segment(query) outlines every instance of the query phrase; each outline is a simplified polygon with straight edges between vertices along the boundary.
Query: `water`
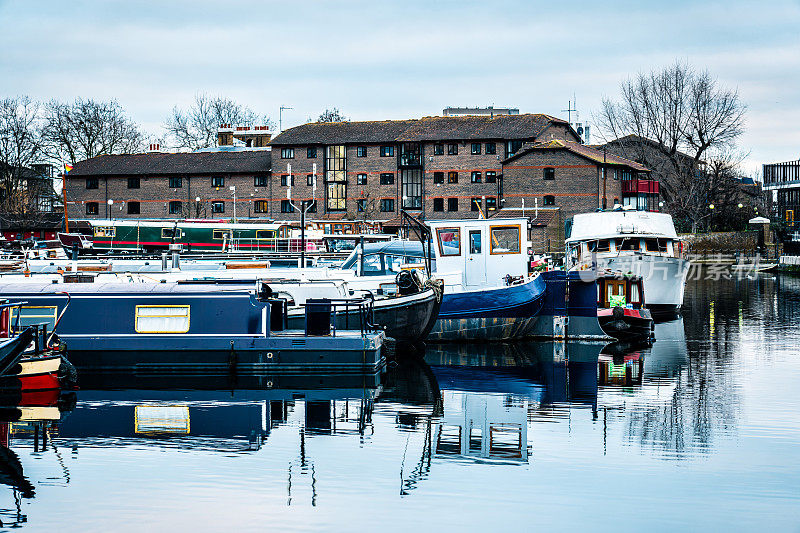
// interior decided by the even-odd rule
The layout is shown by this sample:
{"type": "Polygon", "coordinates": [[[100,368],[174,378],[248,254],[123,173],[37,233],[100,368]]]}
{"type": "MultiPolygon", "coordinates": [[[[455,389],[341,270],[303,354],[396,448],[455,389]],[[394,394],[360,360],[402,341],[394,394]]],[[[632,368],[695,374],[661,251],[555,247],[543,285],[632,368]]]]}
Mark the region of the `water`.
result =
{"type": "Polygon", "coordinates": [[[75,407],[53,422],[14,422],[9,429],[10,452],[0,446],[0,518],[5,526],[34,531],[227,530],[375,531],[584,529],[621,531],[690,529],[797,530],[800,526],[800,335],[800,278],[763,276],[752,280],[692,281],[687,289],[687,308],[681,320],[657,325],[655,346],[627,354],[602,353],[603,345],[530,343],[513,346],[428,347],[425,364],[405,364],[379,376],[288,378],[193,379],[132,377],[123,380],[83,376],[75,407]]]}

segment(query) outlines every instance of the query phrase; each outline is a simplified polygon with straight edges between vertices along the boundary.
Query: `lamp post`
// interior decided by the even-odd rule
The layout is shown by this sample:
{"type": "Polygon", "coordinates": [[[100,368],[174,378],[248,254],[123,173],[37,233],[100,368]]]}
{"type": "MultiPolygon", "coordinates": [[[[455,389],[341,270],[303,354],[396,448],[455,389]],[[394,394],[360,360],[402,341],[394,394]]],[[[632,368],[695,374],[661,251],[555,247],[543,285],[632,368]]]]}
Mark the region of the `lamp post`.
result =
{"type": "Polygon", "coordinates": [[[233,197],[233,221],[235,224],[237,220],[236,213],[236,189],[235,185],[233,185],[229,187],[229,188],[232,193],[233,197]]]}
{"type": "Polygon", "coordinates": [[[713,232],[713,215],[714,209],[715,207],[713,203],[709,205],[710,214],[709,231],[713,232]]]}
{"type": "Polygon", "coordinates": [[[111,217],[111,206],[112,206],[114,202],[113,199],[108,199],[107,202],[106,216],[110,219],[111,217]]]}
{"type": "Polygon", "coordinates": [[[200,204],[201,198],[198,196],[196,196],[195,201],[195,218],[200,218],[200,204]]]}

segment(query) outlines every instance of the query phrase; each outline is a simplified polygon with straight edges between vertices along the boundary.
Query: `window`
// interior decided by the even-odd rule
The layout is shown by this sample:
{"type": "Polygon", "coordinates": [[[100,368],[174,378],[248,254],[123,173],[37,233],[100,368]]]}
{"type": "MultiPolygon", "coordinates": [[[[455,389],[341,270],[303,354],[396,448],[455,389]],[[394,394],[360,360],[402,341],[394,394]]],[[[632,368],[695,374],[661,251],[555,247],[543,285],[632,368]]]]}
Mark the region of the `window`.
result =
{"type": "Polygon", "coordinates": [[[602,239],[602,240],[590,242],[588,246],[590,252],[610,252],[610,239],[602,239]]]}
{"type": "Polygon", "coordinates": [[[487,142],[485,148],[485,153],[488,154],[496,154],[496,143],[494,142],[487,142]]]}
{"type": "Polygon", "coordinates": [[[543,169],[543,179],[546,180],[554,180],[555,178],[555,169],[551,167],[548,167],[543,169]]]}
{"type": "Polygon", "coordinates": [[[229,239],[230,237],[230,231],[228,230],[214,229],[212,232],[212,239],[217,240],[229,239]]]}
{"type": "Polygon", "coordinates": [[[281,158],[284,159],[293,159],[294,157],[294,149],[292,148],[282,148],[281,151],[281,158]]]}
{"type": "Polygon", "coordinates": [[[434,198],[433,201],[433,211],[436,212],[443,212],[444,210],[444,198],[434,198]]]}
{"type": "Polygon", "coordinates": [[[253,212],[263,214],[269,211],[269,203],[265,200],[256,200],[253,204],[253,212]]]}
{"type": "Polygon", "coordinates": [[[497,199],[494,197],[487,197],[486,200],[486,207],[487,211],[492,211],[497,209],[497,199]]]}
{"type": "Polygon", "coordinates": [[[357,212],[366,212],[367,206],[367,199],[361,198],[362,199],[357,199],[357,212]]]}
{"type": "Polygon", "coordinates": [[[448,155],[457,155],[458,153],[458,145],[455,143],[449,143],[448,146],[448,155]]]}
{"type": "Polygon", "coordinates": [[[10,316],[10,323],[17,324],[21,329],[32,325],[46,323],[48,326],[48,331],[52,330],[57,319],[58,311],[58,306],[23,306],[19,308],[9,308],[10,316]]]}
{"type": "Polygon", "coordinates": [[[794,210],[790,210],[788,209],[786,210],[785,211],[785,222],[792,223],[794,222],[794,210]]]}
{"type": "Polygon", "coordinates": [[[471,199],[471,211],[480,211],[481,205],[482,203],[482,199],[477,197],[471,199]]]}
{"type": "Polygon", "coordinates": [[[257,229],[256,232],[256,239],[261,240],[269,239],[273,239],[277,236],[275,230],[257,229]]]}
{"type": "Polygon", "coordinates": [[[482,178],[481,173],[480,171],[473,171],[471,174],[471,182],[474,183],[480,183],[482,182],[482,178]]]}
{"type": "Polygon", "coordinates": [[[255,176],[254,179],[254,187],[267,187],[268,185],[268,180],[266,176],[255,176]]]}
{"type": "MultiPolygon", "coordinates": [[[[315,147],[308,147],[307,150],[307,158],[311,159],[312,158],[316,158],[317,156],[317,148],[315,147]]],[[[292,156],[293,158],[293,152],[292,154],[291,158],[292,156]]]]}
{"type": "Polygon", "coordinates": [[[394,146],[386,145],[385,146],[381,146],[380,151],[380,156],[383,157],[390,157],[394,156],[395,152],[394,146]]]}
{"type": "Polygon", "coordinates": [[[115,227],[111,226],[100,226],[94,228],[94,237],[115,237],[115,227]]]}
{"type": "Polygon", "coordinates": [[[433,154],[436,155],[443,155],[444,153],[444,145],[441,143],[435,143],[433,149],[433,154]]]}
{"type": "Polygon", "coordinates": [[[357,149],[357,157],[367,157],[367,147],[365,146],[358,146],[357,149]]]}
{"type": "Polygon", "coordinates": [[[394,212],[394,199],[381,199],[380,202],[380,211],[383,212],[394,212]]]}
{"type": "Polygon", "coordinates": [[[514,254],[519,253],[521,248],[520,237],[520,226],[490,226],[490,234],[491,254],[514,254]]]}
{"type": "Polygon", "coordinates": [[[180,201],[170,201],[169,204],[169,213],[172,214],[180,214],[182,211],[182,202],[180,201]]]}
{"type": "Polygon", "coordinates": [[[139,189],[140,187],[140,178],[138,177],[129,177],[127,180],[127,188],[130,189],[139,189]]]}
{"type": "Polygon", "coordinates": [[[181,232],[174,227],[168,228],[161,228],[161,239],[171,239],[180,238],[181,232]]]}
{"type": "Polygon", "coordinates": [[[294,212],[294,208],[290,200],[286,199],[281,201],[281,210],[280,208],[281,213],[292,213],[294,212]]]}
{"type": "Polygon", "coordinates": [[[448,198],[448,212],[454,212],[458,211],[458,198],[448,198]]]}
{"type": "Polygon", "coordinates": [[[543,200],[543,205],[546,206],[554,206],[555,204],[555,200],[554,196],[550,195],[545,195],[543,200]]]}
{"type": "Polygon", "coordinates": [[[190,323],[190,306],[186,305],[176,306],[163,306],[137,305],[135,309],[135,331],[138,333],[185,333],[189,331],[190,323]]]}
{"type": "Polygon", "coordinates": [[[381,173],[380,176],[380,184],[383,185],[389,185],[394,184],[394,174],[392,173],[381,173]]]}
{"type": "Polygon", "coordinates": [[[456,256],[460,255],[460,230],[457,228],[437,228],[436,231],[438,245],[441,256],[456,256]]]}
{"type": "Polygon", "coordinates": [[[433,180],[434,184],[443,184],[444,182],[444,172],[434,172],[433,180]]]}
{"type": "Polygon", "coordinates": [[[224,213],[225,211],[225,205],[223,201],[215,201],[211,203],[211,212],[216,214],[219,213],[224,213]]]}
{"type": "Polygon", "coordinates": [[[327,200],[326,206],[328,211],[346,211],[347,187],[346,154],[346,147],[343,145],[332,145],[326,147],[325,160],[325,177],[327,200]]]}
{"type": "Polygon", "coordinates": [[[140,214],[140,202],[136,201],[129,201],[127,204],[127,213],[130,214],[140,214]]]}
{"type": "Polygon", "coordinates": [[[177,176],[179,177],[170,177],[169,180],[169,187],[174,189],[175,188],[182,188],[182,177],[177,176]]]}
{"type": "Polygon", "coordinates": [[[621,243],[621,251],[638,251],[640,247],[639,246],[639,238],[624,238],[621,243]]]}
{"type": "Polygon", "coordinates": [[[456,171],[452,171],[448,172],[448,183],[452,184],[457,183],[458,183],[458,172],[456,171]]]}
{"type": "Polygon", "coordinates": [[[422,209],[422,169],[403,169],[401,172],[401,183],[402,205],[403,209],[422,209]]]}
{"type": "Polygon", "coordinates": [[[469,254],[480,254],[482,250],[481,230],[475,230],[473,231],[469,231],[469,254]]]}
{"type": "Polygon", "coordinates": [[[86,181],[86,189],[98,189],[99,187],[99,179],[97,178],[86,178],[85,183],[86,181]]]}
{"type": "Polygon", "coordinates": [[[496,181],[496,171],[486,171],[485,175],[485,179],[486,183],[495,183],[496,181]]]}
{"type": "MultiPolygon", "coordinates": [[[[290,183],[289,176],[290,175],[282,175],[281,178],[281,186],[286,186],[290,183]]],[[[294,175],[292,175],[291,178],[291,185],[295,185],[294,175]]]]}
{"type": "Polygon", "coordinates": [[[522,141],[517,140],[515,141],[507,141],[506,146],[506,156],[510,156],[514,154],[520,150],[522,146],[522,141]]]}
{"type": "Polygon", "coordinates": [[[667,249],[667,239],[659,239],[651,238],[649,239],[645,239],[645,247],[648,252],[655,252],[666,253],[667,249]]]}
{"type": "Polygon", "coordinates": [[[473,155],[477,155],[481,154],[481,143],[471,143],[471,154],[473,155]]]}
{"type": "Polygon", "coordinates": [[[89,215],[94,215],[98,214],[98,203],[96,202],[88,202],[85,204],[86,214],[89,215]]]}
{"type": "Polygon", "coordinates": [[[211,186],[214,187],[219,188],[224,187],[225,183],[225,178],[222,176],[215,176],[211,178],[211,186]]]}
{"type": "Polygon", "coordinates": [[[357,185],[366,185],[367,183],[367,174],[365,173],[359,173],[361,174],[357,174],[356,181],[357,185]]]}
{"type": "Polygon", "coordinates": [[[307,186],[313,186],[314,184],[314,175],[312,174],[307,174],[306,178],[306,182],[307,186]]]}

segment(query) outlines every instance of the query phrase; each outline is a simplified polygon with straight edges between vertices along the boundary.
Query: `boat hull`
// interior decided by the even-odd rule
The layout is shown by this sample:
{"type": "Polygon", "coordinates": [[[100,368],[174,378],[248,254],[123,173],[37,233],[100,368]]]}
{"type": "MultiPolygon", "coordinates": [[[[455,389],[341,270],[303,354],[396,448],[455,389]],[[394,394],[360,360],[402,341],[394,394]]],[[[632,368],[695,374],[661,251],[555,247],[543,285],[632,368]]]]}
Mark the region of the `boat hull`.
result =
{"type": "Polygon", "coordinates": [[[428,336],[428,340],[437,342],[448,341],[501,341],[525,338],[530,335],[532,326],[541,307],[545,292],[545,284],[540,275],[520,284],[483,290],[445,293],[437,320],[428,336]]]}
{"type": "Polygon", "coordinates": [[[602,270],[620,271],[633,274],[642,278],[645,296],[645,306],[653,311],[653,315],[665,315],[679,311],[684,299],[684,291],[690,265],[690,261],[678,258],[644,254],[622,255],[614,257],[597,257],[597,269],[602,270]]]}
{"type": "Polygon", "coordinates": [[[650,312],[646,309],[628,309],[620,308],[617,312],[618,316],[614,316],[614,309],[607,308],[605,309],[598,309],[598,321],[603,331],[615,339],[628,341],[649,339],[653,336],[654,322],[650,312]]]}

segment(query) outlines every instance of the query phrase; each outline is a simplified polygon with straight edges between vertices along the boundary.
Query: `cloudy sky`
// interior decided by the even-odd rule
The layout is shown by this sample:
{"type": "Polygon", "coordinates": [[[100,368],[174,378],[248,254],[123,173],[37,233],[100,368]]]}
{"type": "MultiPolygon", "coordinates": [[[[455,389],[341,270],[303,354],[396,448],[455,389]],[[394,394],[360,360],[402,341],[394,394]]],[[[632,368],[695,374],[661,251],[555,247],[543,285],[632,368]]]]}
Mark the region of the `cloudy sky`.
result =
{"type": "Polygon", "coordinates": [[[26,94],[41,100],[83,98],[116,99],[146,131],[158,134],[173,105],[186,106],[197,92],[225,95],[277,120],[281,104],[295,108],[284,112],[284,127],[298,124],[334,105],[352,119],[390,119],[440,114],[444,106],[507,106],[564,117],[568,102],[575,93],[581,121],[589,121],[604,96],[616,96],[621,79],[680,60],[710,71],[722,84],[738,89],[749,110],[741,147],[749,153],[748,168],[757,169],[761,163],[800,158],[800,0],[759,2],[589,2],[405,0],[401,1],[237,1],[58,1],[0,0],[0,97],[26,94]]]}

